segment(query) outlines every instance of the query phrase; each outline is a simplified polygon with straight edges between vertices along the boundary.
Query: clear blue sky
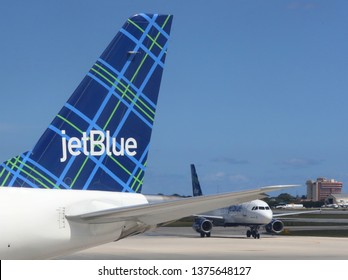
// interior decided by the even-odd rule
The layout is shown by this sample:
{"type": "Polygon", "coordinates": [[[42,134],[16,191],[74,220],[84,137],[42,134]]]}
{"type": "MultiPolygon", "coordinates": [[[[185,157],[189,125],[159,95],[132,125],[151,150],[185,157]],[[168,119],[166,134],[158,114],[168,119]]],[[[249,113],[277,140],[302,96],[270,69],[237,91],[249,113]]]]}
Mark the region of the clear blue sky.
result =
{"type": "Polygon", "coordinates": [[[126,1],[96,0],[72,1],[6,1],[0,1],[0,58],[2,65],[0,69],[0,92],[1,96],[0,127],[1,139],[0,160],[4,161],[31,148],[129,15],[141,12],[174,14],[174,20],[160,94],[159,102],[143,190],[144,193],[191,194],[191,186],[189,164],[195,163],[205,193],[234,191],[274,184],[301,184],[302,186],[291,193],[301,195],[305,193],[305,180],[320,177],[334,178],[346,184],[343,192],[347,192],[348,176],[348,1],[224,1],[220,0],[208,1],[148,1],[138,0],[126,1]]]}

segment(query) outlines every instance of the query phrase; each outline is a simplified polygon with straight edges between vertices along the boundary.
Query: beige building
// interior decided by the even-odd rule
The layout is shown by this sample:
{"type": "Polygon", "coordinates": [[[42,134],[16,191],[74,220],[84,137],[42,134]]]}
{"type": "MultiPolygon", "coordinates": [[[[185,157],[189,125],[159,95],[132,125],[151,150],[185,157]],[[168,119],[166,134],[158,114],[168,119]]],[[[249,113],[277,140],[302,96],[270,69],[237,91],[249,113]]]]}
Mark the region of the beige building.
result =
{"type": "Polygon", "coordinates": [[[337,181],[333,179],[319,178],[318,177],[316,181],[309,180],[306,182],[307,188],[307,199],[313,201],[321,201],[326,199],[329,195],[336,194],[341,194],[343,183],[337,181]]]}

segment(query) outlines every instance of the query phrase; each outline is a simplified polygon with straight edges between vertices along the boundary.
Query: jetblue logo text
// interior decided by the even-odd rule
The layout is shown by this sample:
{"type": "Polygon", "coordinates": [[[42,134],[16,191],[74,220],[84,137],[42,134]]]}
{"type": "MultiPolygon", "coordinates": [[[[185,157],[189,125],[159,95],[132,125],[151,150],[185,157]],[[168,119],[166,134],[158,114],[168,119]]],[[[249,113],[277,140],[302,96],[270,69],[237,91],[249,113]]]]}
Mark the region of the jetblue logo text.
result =
{"type": "Polygon", "coordinates": [[[68,154],[72,156],[78,156],[82,153],[87,156],[100,156],[105,154],[109,156],[124,156],[125,154],[132,157],[136,155],[137,141],[133,138],[120,138],[118,148],[117,145],[116,138],[110,137],[110,131],[106,131],[106,133],[96,130],[91,130],[88,138],[87,133],[83,132],[82,138],[72,137],[68,140],[64,135],[66,135],[65,130],[62,130],[62,157],[60,158],[60,162],[64,162],[67,160],[68,154]]]}

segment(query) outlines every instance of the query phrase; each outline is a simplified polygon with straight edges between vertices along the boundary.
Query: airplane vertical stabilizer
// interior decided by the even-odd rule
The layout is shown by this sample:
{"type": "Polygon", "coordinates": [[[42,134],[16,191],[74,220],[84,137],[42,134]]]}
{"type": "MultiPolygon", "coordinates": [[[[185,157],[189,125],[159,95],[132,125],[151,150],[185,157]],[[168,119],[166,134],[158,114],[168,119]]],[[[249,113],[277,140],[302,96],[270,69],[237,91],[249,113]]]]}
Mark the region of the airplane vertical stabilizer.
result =
{"type": "Polygon", "coordinates": [[[201,187],[199,182],[197,173],[194,164],[191,164],[191,170],[192,186],[193,196],[200,196],[204,195],[202,193],[201,187]]]}
{"type": "Polygon", "coordinates": [[[3,163],[0,168],[0,186],[15,187],[100,190],[128,192],[141,192],[149,147],[152,128],[154,121],[157,101],[166,54],[172,19],[172,15],[138,14],[128,19],[112,41],[89,71],[80,84],[41,137],[33,149],[3,163]]]}

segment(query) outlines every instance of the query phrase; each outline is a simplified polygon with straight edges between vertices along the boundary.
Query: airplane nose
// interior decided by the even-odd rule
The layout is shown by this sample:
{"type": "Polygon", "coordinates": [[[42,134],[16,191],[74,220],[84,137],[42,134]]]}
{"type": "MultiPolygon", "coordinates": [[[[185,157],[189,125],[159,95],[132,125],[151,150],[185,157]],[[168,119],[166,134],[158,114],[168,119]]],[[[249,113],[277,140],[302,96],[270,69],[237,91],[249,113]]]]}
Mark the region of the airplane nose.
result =
{"type": "Polygon", "coordinates": [[[260,213],[261,215],[261,217],[260,217],[262,221],[262,223],[267,224],[271,222],[273,218],[273,214],[271,210],[267,210],[265,211],[264,211],[260,213]]]}

